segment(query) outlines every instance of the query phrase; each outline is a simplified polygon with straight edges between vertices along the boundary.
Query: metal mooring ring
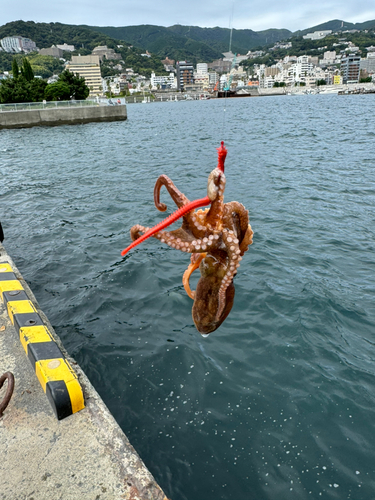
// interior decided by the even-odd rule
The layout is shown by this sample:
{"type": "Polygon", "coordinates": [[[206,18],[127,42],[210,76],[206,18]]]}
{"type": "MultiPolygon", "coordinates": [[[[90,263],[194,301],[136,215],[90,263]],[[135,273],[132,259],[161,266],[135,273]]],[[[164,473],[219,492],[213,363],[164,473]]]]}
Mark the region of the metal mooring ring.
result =
{"type": "Polygon", "coordinates": [[[1,389],[6,379],[8,380],[8,384],[6,393],[3,399],[0,403],[0,419],[2,416],[4,411],[8,405],[14,390],[14,375],[10,372],[5,372],[0,378],[0,389],[1,389]]]}

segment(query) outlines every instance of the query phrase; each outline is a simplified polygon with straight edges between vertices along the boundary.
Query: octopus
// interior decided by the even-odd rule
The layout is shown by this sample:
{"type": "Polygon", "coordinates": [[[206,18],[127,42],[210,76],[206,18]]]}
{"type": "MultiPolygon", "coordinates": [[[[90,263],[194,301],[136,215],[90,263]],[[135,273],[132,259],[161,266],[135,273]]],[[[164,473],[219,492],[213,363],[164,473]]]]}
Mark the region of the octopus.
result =
{"type": "Polygon", "coordinates": [[[205,336],[217,329],[227,317],[233,306],[235,291],[233,280],[236,275],[244,254],[252,243],[253,232],[249,222],[248,212],[242,204],[236,201],[224,203],[224,193],[226,182],[224,167],[227,150],[222,141],[218,153],[218,166],[209,174],[207,186],[207,197],[191,202],[175,185],[169,177],[163,174],[157,179],[154,190],[154,202],[157,209],[163,212],[167,210],[167,206],[160,201],[160,191],[164,186],[179,209],[151,229],[138,224],[131,227],[130,234],[133,243],[122,251],[123,255],[140,243],[151,236],[174,249],[191,254],[190,263],[183,276],[183,285],[189,297],[193,300],[192,315],[195,326],[200,333],[205,336]],[[199,268],[200,276],[195,292],[191,290],[189,282],[192,273],[199,268]],[[182,217],[181,228],[166,232],[165,228],[182,217]]]}

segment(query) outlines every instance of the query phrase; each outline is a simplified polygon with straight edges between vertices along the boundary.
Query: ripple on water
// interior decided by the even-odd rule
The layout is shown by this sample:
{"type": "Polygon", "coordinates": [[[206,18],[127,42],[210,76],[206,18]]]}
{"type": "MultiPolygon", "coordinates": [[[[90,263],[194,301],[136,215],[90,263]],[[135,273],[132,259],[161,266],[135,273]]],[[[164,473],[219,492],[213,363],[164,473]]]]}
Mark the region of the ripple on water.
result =
{"type": "MultiPolygon", "coordinates": [[[[1,131],[0,160],[2,210],[0,214],[6,237],[7,247],[69,351],[75,356],[169,498],[180,500],[196,498],[209,499],[351,498],[369,500],[375,490],[373,473],[374,453],[374,241],[375,163],[371,153],[374,132],[367,99],[356,96],[305,96],[288,98],[221,100],[128,106],[129,121],[122,123],[1,131]],[[205,339],[196,331],[191,316],[192,303],[183,290],[181,278],[189,258],[153,240],[146,242],[122,259],[119,252],[129,244],[129,228],[135,223],[151,226],[165,217],[153,207],[153,185],[159,174],[166,173],[191,200],[205,195],[207,176],[216,163],[216,149],[223,138],[228,146],[226,201],[238,199],[249,209],[255,240],[244,258],[235,281],[236,297],[232,312],[221,328],[205,339]]],[[[164,189],[161,196],[171,214],[173,205],[164,189]]]]}

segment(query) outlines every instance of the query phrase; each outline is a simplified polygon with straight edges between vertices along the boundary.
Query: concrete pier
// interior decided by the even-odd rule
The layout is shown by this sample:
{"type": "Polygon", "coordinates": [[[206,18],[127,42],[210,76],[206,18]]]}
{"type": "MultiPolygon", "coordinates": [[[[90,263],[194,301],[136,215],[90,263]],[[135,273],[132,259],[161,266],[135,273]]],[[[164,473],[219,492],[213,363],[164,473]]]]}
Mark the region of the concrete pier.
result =
{"type": "MultiPolygon", "coordinates": [[[[58,420],[20,341],[20,337],[12,323],[2,300],[0,300],[0,377],[5,372],[13,372],[15,380],[14,393],[0,420],[0,500],[160,500],[168,500],[144,464],[77,363],[68,355],[48,320],[39,307],[33,294],[2,245],[0,243],[0,263],[10,266],[49,332],[76,374],[84,395],[85,407],[65,418],[58,420]]],[[[7,381],[0,391],[0,404],[4,396],[7,386],[7,381]]]]}
{"type": "Polygon", "coordinates": [[[36,109],[13,111],[4,111],[0,112],[0,129],[13,128],[24,128],[38,126],[53,126],[69,124],[80,124],[94,122],[118,121],[127,119],[127,110],[126,105],[106,106],[95,105],[91,106],[60,107],[41,109],[36,109]]]}

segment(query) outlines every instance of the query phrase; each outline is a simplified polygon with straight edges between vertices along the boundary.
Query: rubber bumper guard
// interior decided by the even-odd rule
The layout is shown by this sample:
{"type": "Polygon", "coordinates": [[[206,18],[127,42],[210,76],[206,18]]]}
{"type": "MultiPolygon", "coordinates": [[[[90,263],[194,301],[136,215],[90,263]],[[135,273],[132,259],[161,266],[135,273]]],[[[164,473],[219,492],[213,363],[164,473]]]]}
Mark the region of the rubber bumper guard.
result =
{"type": "Polygon", "coordinates": [[[74,371],[53,339],[48,329],[29,298],[21,283],[17,278],[9,263],[0,263],[0,294],[12,323],[17,331],[22,345],[35,371],[39,381],[50,402],[57,419],[60,420],[79,411],[85,407],[82,388],[74,371]]]}

